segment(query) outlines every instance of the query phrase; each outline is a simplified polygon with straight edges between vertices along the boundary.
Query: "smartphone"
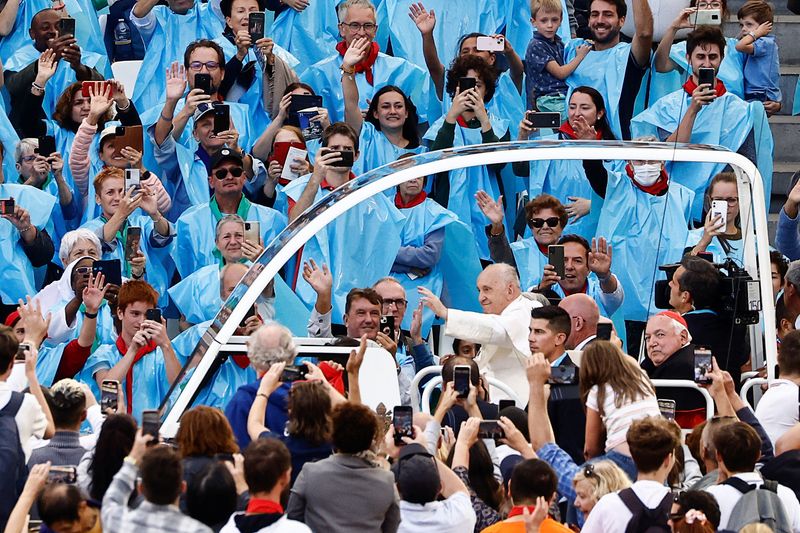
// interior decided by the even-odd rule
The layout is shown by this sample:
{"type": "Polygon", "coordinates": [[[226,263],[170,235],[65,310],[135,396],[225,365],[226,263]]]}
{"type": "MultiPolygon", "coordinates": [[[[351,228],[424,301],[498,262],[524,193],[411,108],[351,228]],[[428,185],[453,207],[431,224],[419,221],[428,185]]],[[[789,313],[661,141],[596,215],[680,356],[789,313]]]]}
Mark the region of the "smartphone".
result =
{"type": "Polygon", "coordinates": [[[700,68],[698,71],[698,85],[709,85],[713,90],[716,84],[715,75],[715,69],[711,68],[700,68]]]}
{"type": "Polygon", "coordinates": [[[201,89],[205,94],[210,95],[212,94],[212,79],[210,74],[201,73],[197,73],[194,77],[194,89],[201,89]]]}
{"type": "Polygon", "coordinates": [[[712,382],[708,375],[712,370],[712,352],[706,347],[697,346],[694,351],[694,381],[699,384],[708,384],[712,382]]]}
{"type": "Polygon", "coordinates": [[[46,135],[38,138],[38,146],[37,153],[44,157],[49,157],[56,151],[56,144],[54,136],[46,135]]]}
{"type": "Polygon", "coordinates": [[[118,408],[119,389],[120,385],[119,381],[113,380],[103,380],[101,387],[101,410],[104,414],[109,410],[116,413],[118,408]]]}
{"type": "Polygon", "coordinates": [[[501,36],[496,37],[486,36],[478,36],[476,42],[477,51],[503,52],[505,46],[505,38],[501,36]]]}
{"type": "Polygon", "coordinates": [[[453,386],[458,398],[466,398],[469,393],[471,377],[471,367],[468,365],[458,365],[454,367],[453,386]]]}
{"type": "Polygon", "coordinates": [[[346,168],[351,168],[354,163],[354,153],[349,150],[333,151],[335,150],[322,149],[320,151],[320,155],[324,155],[328,153],[337,152],[339,153],[342,159],[339,162],[333,163],[329,166],[335,167],[346,168]]]}
{"type": "Polygon", "coordinates": [[[92,88],[94,88],[94,94],[105,94],[110,86],[111,88],[110,96],[113,97],[114,93],[114,84],[110,81],[83,81],[81,85],[81,95],[85,98],[90,98],[92,88]]]}
{"type": "Polygon", "coordinates": [[[284,369],[281,376],[280,381],[282,382],[289,383],[300,380],[304,380],[306,378],[308,370],[307,366],[303,365],[287,365],[284,369]]]}
{"type": "Polygon", "coordinates": [[[126,192],[132,188],[136,190],[140,189],[141,175],[140,169],[136,168],[131,168],[127,169],[124,169],[124,185],[126,192]]]}
{"type": "Polygon", "coordinates": [[[577,383],[577,367],[574,365],[559,365],[557,366],[551,367],[551,374],[548,383],[555,385],[573,385],[577,383]]]}
{"type": "Polygon", "coordinates": [[[48,482],[52,483],[76,484],[77,480],[77,466],[51,466],[48,473],[48,482]]]}
{"type": "Polygon", "coordinates": [[[558,129],[561,124],[561,117],[560,113],[554,112],[542,112],[528,111],[526,114],[526,120],[530,122],[535,128],[551,128],[558,129]]]}
{"type": "Polygon", "coordinates": [[[17,362],[25,362],[26,358],[25,352],[31,350],[31,347],[29,343],[19,343],[18,349],[14,361],[17,362]]]}
{"type": "Polygon", "coordinates": [[[613,324],[609,322],[610,323],[597,323],[597,329],[596,338],[599,340],[605,340],[607,341],[611,339],[613,324]]]}
{"type": "Polygon", "coordinates": [[[74,36],[75,32],[76,23],[74,18],[67,17],[59,19],[59,36],[67,35],[68,34],[74,36]]]}
{"type": "Polygon", "coordinates": [[[554,267],[557,275],[562,279],[565,277],[565,268],[564,245],[550,245],[548,248],[548,264],[554,267]]]}
{"type": "Polygon", "coordinates": [[[146,310],[145,315],[145,319],[155,322],[160,323],[162,322],[162,316],[160,308],[151,308],[146,310]]]}
{"type": "MultiPolygon", "coordinates": [[[[256,307],[254,306],[249,308],[239,325],[239,327],[243,328],[246,327],[246,321],[251,317],[256,316],[257,312],[256,307]]],[[[302,366],[304,365],[299,365],[302,366]]]]}
{"type": "Polygon", "coordinates": [[[498,411],[501,412],[506,408],[511,407],[515,407],[516,405],[515,401],[514,400],[506,399],[500,399],[498,405],[498,411]]]}
{"type": "Polygon", "coordinates": [[[395,317],[392,315],[382,315],[380,318],[380,331],[385,334],[391,338],[394,338],[395,326],[395,317]]]}
{"type": "Polygon", "coordinates": [[[158,410],[144,410],[142,413],[142,422],[141,426],[143,435],[152,435],[156,441],[159,436],[159,431],[161,422],[159,412],[158,410]]]}
{"type": "Polygon", "coordinates": [[[143,131],[142,126],[138,125],[133,126],[120,126],[116,127],[115,132],[114,144],[115,148],[114,155],[119,156],[122,149],[127,146],[141,153],[143,152],[143,131]]]}
{"type": "Polygon", "coordinates": [[[251,12],[248,16],[248,31],[251,37],[252,45],[255,45],[256,41],[265,37],[265,12],[251,12]]]}
{"type": "Polygon", "coordinates": [[[479,423],[478,438],[483,439],[492,439],[497,440],[505,437],[504,431],[497,420],[484,420],[479,423]]]}
{"type": "Polygon", "coordinates": [[[93,262],[92,268],[92,272],[94,276],[100,273],[104,274],[106,283],[121,286],[122,284],[121,267],[121,263],[119,259],[115,259],[111,260],[97,260],[93,262]]]}
{"type": "Polygon", "coordinates": [[[728,209],[727,201],[723,200],[714,200],[711,204],[711,219],[715,218],[717,216],[721,216],[721,223],[719,227],[725,228],[727,224],[727,207],[728,209]]]}
{"type": "Polygon", "coordinates": [[[141,227],[135,226],[129,226],[127,230],[124,255],[126,261],[130,262],[132,258],[136,256],[139,249],[141,236],[141,227]]]}
{"type": "Polygon", "coordinates": [[[322,107],[322,97],[317,95],[292,94],[290,99],[289,114],[294,116],[296,120],[297,113],[305,109],[322,107]]]}
{"type": "Polygon", "coordinates": [[[260,241],[260,223],[257,221],[248,221],[244,223],[244,239],[249,242],[255,245],[258,245],[260,241]]]}
{"type": "Polygon", "coordinates": [[[703,25],[714,25],[718,26],[722,24],[722,14],[720,9],[698,9],[694,14],[694,16],[690,16],[691,23],[696,26],[703,25]]]}
{"type": "Polygon", "coordinates": [[[472,77],[459,77],[458,84],[459,92],[463,92],[470,89],[474,89],[476,85],[476,79],[472,77]]]}
{"type": "Polygon", "coordinates": [[[413,410],[411,406],[396,406],[393,410],[393,415],[394,441],[397,446],[403,445],[402,437],[414,438],[413,421],[413,410]]]}
{"type": "Polygon", "coordinates": [[[213,132],[216,134],[220,133],[224,131],[230,130],[230,107],[226,104],[219,104],[214,107],[214,121],[213,132]]]}
{"type": "Polygon", "coordinates": [[[297,116],[298,126],[301,130],[304,140],[308,141],[321,138],[323,130],[321,122],[318,120],[311,120],[320,113],[314,107],[312,111],[304,110],[298,111],[297,116]]]}
{"type": "Polygon", "coordinates": [[[667,399],[657,399],[658,406],[662,416],[668,420],[674,420],[675,418],[676,403],[675,400],[667,399]]]}
{"type": "Polygon", "coordinates": [[[0,214],[5,215],[13,215],[15,211],[15,202],[13,198],[6,199],[0,199],[0,214]]]}

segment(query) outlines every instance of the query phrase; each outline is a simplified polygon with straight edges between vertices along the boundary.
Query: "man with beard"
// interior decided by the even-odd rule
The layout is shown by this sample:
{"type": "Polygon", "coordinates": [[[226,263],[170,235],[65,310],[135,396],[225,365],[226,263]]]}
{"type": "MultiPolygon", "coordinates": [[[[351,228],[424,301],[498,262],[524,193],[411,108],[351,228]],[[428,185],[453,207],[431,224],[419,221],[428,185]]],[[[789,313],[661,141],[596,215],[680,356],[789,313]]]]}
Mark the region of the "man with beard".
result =
{"type": "MultiPolygon", "coordinates": [[[[630,126],[634,105],[645,73],[649,67],[653,32],[653,17],[647,0],[636,0],[632,1],[635,32],[631,43],[620,42],[620,31],[627,15],[627,5],[625,0],[591,0],[589,4],[589,28],[593,42],[592,49],[576,69],[566,80],[571,91],[580,86],[589,86],[598,90],[603,96],[608,114],[608,121],[616,139],[631,139],[630,126]]],[[[587,41],[580,39],[573,39],[566,45],[565,62],[571,61],[575,56],[578,47],[587,41]]]]}

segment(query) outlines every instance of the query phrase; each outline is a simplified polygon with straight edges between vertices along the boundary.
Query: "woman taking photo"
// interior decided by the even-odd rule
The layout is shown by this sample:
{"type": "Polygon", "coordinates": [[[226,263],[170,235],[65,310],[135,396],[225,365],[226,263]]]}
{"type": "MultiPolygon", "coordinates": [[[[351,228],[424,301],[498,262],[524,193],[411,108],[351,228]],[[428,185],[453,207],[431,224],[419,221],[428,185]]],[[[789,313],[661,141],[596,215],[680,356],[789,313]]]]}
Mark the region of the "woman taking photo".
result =
{"type": "Polygon", "coordinates": [[[733,259],[741,267],[743,259],[743,242],[740,217],[738,187],[736,176],[731,172],[722,172],[713,177],[706,190],[704,200],[705,222],[703,227],[695,229],[689,231],[686,246],[692,248],[690,254],[695,255],[702,252],[712,253],[714,262],[721,263],[728,258],[733,259]],[[723,210],[712,210],[714,202],[721,202],[725,204],[724,217],[718,213],[723,210]]]}

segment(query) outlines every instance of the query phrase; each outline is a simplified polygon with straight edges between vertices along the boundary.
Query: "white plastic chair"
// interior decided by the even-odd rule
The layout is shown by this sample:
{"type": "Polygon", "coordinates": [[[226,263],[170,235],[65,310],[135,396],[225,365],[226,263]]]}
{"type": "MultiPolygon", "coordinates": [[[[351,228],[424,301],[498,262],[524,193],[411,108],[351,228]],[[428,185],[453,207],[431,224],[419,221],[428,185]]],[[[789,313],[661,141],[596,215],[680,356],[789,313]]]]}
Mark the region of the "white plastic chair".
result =
{"type": "MultiPolygon", "coordinates": [[[[766,378],[755,377],[746,380],[742,385],[740,392],[740,397],[745,404],[750,405],[747,398],[747,394],[753,387],[762,385],[763,384],[768,384],[771,382],[766,378]]],[[[756,397],[754,394],[754,404],[755,402],[756,397]]],[[[750,407],[754,409],[754,405],[750,407]]]]}
{"type": "Polygon", "coordinates": [[[137,78],[142,64],[142,60],[132,60],[130,61],[119,61],[112,63],[111,67],[114,79],[122,82],[127,96],[132,97],[137,78]]]}
{"type": "MultiPolygon", "coordinates": [[[[427,382],[423,390],[421,401],[421,408],[423,413],[431,414],[430,407],[430,398],[434,389],[441,384],[443,380],[441,375],[432,378],[427,382]]],[[[484,378],[489,386],[495,387],[500,390],[515,402],[516,407],[524,408],[525,404],[522,404],[518,397],[515,393],[513,389],[503,382],[492,377],[484,378]]]]}
{"type": "Polygon", "coordinates": [[[707,410],[706,420],[710,420],[714,416],[715,408],[713,399],[708,391],[704,388],[698,386],[694,381],[688,380],[655,379],[654,379],[650,381],[657,390],[659,387],[680,388],[692,389],[703,395],[706,402],[706,412],[707,410]]]}
{"type": "Polygon", "coordinates": [[[410,385],[411,405],[415,414],[420,412],[420,400],[419,384],[424,377],[435,374],[440,376],[442,368],[442,366],[429,366],[419,371],[414,377],[410,385]]]}

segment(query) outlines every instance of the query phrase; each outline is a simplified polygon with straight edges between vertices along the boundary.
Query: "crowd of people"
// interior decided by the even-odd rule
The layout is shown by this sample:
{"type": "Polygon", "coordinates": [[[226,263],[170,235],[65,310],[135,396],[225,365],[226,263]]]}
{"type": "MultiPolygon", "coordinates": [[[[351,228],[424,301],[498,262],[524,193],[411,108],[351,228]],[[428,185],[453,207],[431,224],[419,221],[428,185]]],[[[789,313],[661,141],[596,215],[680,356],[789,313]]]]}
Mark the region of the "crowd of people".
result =
{"type": "Polygon", "coordinates": [[[757,330],[742,321],[730,286],[755,238],[742,184],[730,167],[711,162],[560,160],[484,164],[418,178],[362,201],[313,236],[265,289],[233,334],[247,337],[247,352],[228,354],[204,380],[172,439],[162,441],[157,427],[167,405],[192,379],[203,355],[194,351],[224,304],[275,237],[331,191],[364,173],[424,152],[517,140],[639,141],[720,145],[756,164],[770,198],[774,145],[767,119],[783,107],[773,7],[763,0],[749,0],[731,14],[726,0],[680,0],[672,21],[656,20],[647,0],[531,0],[410,3],[362,0],[196,0],[38,1],[7,0],[0,8],[0,144],[0,319],[0,466],[0,525],[9,533],[24,531],[414,531],[800,531],[800,331],[799,181],[795,179],[779,218],[770,264],[776,316],[779,373],[753,409],[738,396],[743,372],[753,369],[757,330]],[[391,359],[398,376],[380,387],[399,391],[400,406],[370,406],[362,400],[362,365],[369,346],[391,359]],[[348,356],[330,360],[298,356],[298,336],[352,348],[348,356]],[[431,377],[415,380],[417,373],[439,365],[442,380],[426,406],[413,405],[431,377]],[[112,78],[113,63],[141,60],[133,87],[112,78]],[[663,379],[699,382],[715,401],[713,414],[697,389],[653,386],[663,379]],[[728,36],[722,23],[735,15],[741,31],[728,36]],[[452,349],[433,339],[453,339],[452,349]]]}

